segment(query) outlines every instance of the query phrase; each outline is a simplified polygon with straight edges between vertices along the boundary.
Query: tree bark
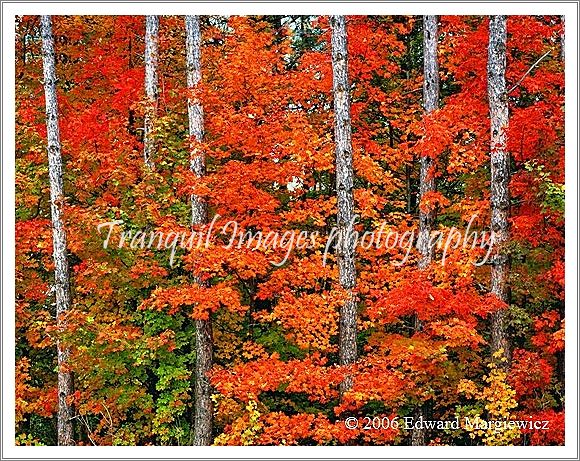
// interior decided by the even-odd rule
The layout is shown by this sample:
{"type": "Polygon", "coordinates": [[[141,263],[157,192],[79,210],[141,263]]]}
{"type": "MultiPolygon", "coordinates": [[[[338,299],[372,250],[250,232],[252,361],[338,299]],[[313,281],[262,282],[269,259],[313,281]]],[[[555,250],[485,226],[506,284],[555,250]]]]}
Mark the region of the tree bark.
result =
{"type": "MultiPolygon", "coordinates": [[[[505,74],[506,68],[506,42],[507,38],[506,21],[506,16],[502,15],[491,16],[489,27],[489,41],[487,71],[488,77],[488,93],[491,127],[491,226],[495,236],[496,251],[491,269],[491,292],[507,304],[509,300],[509,289],[508,285],[509,269],[509,256],[506,248],[509,238],[509,215],[510,207],[509,184],[510,173],[509,168],[509,155],[507,151],[507,130],[509,119],[505,74]]],[[[503,350],[504,356],[509,359],[509,345],[505,323],[506,309],[501,309],[492,315],[491,323],[492,335],[492,349],[493,353],[503,350]]]]}
{"type": "Polygon", "coordinates": [[[561,17],[561,21],[562,25],[560,38],[561,52],[561,58],[563,62],[565,59],[565,17],[563,14],[561,17]]]}
{"type": "MultiPolygon", "coordinates": [[[[428,115],[438,108],[439,100],[439,81],[437,51],[438,37],[438,17],[433,15],[425,15],[423,19],[423,44],[424,66],[423,99],[424,113],[428,115]]],[[[433,251],[430,245],[430,238],[434,216],[434,211],[424,211],[419,208],[419,225],[418,248],[421,255],[418,265],[420,270],[425,270],[431,262],[433,251]]],[[[423,154],[420,158],[420,180],[419,187],[420,199],[422,202],[426,194],[436,190],[433,168],[433,159],[423,154]]],[[[411,446],[423,446],[426,442],[426,432],[423,427],[413,428],[411,435],[411,446]]],[[[418,406],[413,414],[416,419],[423,418],[423,406],[418,406]]],[[[416,330],[421,330],[421,323],[417,317],[414,325],[416,330]]]]}
{"type": "MultiPolygon", "coordinates": [[[[41,16],[42,52],[46,108],[47,144],[49,171],[53,248],[53,257],[55,268],[55,276],[54,289],[56,297],[56,315],[57,326],[60,332],[66,328],[66,316],[71,306],[71,302],[66,234],[63,223],[63,174],[56,88],[56,80],[54,42],[51,20],[51,16],[41,16]]],[[[58,388],[57,436],[58,445],[74,445],[73,428],[74,407],[67,400],[73,393],[73,382],[72,373],[67,369],[70,351],[57,340],[58,388]]]]}
{"type": "MultiPolygon", "coordinates": [[[[212,426],[213,408],[211,398],[211,386],[207,375],[212,366],[213,356],[213,347],[211,317],[206,320],[195,320],[196,334],[195,400],[194,445],[210,445],[212,441],[212,426]]],[[[199,178],[205,174],[205,159],[201,144],[203,140],[204,132],[203,109],[197,95],[190,93],[188,100],[189,133],[192,143],[190,169],[199,178]]],[[[185,16],[186,39],[187,84],[190,91],[195,91],[201,79],[201,36],[199,16],[185,16]]],[[[192,216],[192,226],[200,225],[207,222],[207,207],[203,199],[193,194],[191,198],[192,216]]],[[[200,276],[194,276],[197,283],[202,283],[200,276]]]]}
{"type": "Polygon", "coordinates": [[[146,104],[144,126],[144,162],[147,167],[153,168],[153,159],[155,155],[155,141],[153,131],[157,111],[158,99],[158,41],[159,17],[154,15],[148,15],[146,19],[145,50],[145,88],[147,100],[146,104]]]}
{"type": "MultiPolygon", "coordinates": [[[[354,205],[353,186],[354,180],[351,133],[350,98],[349,91],[347,38],[345,16],[331,16],[332,36],[331,42],[332,48],[333,89],[334,98],[336,169],[337,211],[337,228],[338,232],[337,255],[340,285],[348,292],[348,298],[340,308],[339,333],[339,360],[341,365],[349,365],[355,363],[357,356],[356,329],[357,319],[357,302],[354,290],[356,283],[354,232],[354,205]]],[[[341,386],[341,392],[345,392],[352,387],[353,381],[351,376],[347,376],[341,386]]]]}
{"type": "MultiPolygon", "coordinates": [[[[423,101],[424,111],[427,115],[437,109],[439,101],[439,81],[437,51],[438,31],[437,16],[423,16],[423,23],[424,71],[423,94],[423,101]]],[[[419,227],[418,246],[421,256],[419,263],[420,269],[425,269],[431,261],[432,257],[432,249],[429,244],[430,235],[434,216],[432,211],[425,212],[419,209],[419,227]]],[[[430,156],[422,155],[420,158],[420,182],[419,186],[420,200],[422,201],[427,193],[435,192],[435,182],[433,172],[433,162],[430,156]]]]}

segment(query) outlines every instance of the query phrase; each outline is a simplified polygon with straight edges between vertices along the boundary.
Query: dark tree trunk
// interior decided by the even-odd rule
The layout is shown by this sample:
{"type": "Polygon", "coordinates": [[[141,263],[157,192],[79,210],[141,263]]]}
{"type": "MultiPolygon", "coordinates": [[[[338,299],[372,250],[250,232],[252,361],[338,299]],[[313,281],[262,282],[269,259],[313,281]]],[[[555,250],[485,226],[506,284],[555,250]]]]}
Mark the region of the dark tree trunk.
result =
{"type": "MultiPolygon", "coordinates": [[[[50,16],[41,16],[42,49],[46,114],[51,210],[53,245],[53,256],[55,267],[55,276],[54,289],[56,297],[56,317],[57,325],[60,331],[66,329],[66,315],[70,308],[71,302],[66,234],[63,224],[63,174],[56,88],[56,79],[54,41],[50,16]]],[[[74,445],[73,427],[74,407],[67,401],[73,393],[73,379],[72,374],[68,369],[68,362],[71,351],[57,340],[58,386],[57,439],[59,445],[74,445]]]]}

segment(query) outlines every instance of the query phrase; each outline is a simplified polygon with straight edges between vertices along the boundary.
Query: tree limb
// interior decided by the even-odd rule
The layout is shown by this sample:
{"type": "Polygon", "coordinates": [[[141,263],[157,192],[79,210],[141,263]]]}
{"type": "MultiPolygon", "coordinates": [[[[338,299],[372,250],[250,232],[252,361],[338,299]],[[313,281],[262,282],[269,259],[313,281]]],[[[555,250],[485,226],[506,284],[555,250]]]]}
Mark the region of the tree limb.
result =
{"type": "Polygon", "coordinates": [[[515,85],[514,85],[508,90],[508,94],[510,93],[518,87],[529,73],[546,57],[551,53],[552,49],[550,49],[535,62],[523,75],[518,81],[515,85]]]}

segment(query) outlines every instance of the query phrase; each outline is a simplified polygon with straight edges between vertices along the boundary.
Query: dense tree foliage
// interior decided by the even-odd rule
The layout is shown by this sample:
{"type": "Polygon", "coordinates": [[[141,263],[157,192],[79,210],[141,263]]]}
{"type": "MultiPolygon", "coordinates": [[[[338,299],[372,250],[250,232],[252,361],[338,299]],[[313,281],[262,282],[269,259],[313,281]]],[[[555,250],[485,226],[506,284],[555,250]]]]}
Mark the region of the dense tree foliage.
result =
{"type": "MultiPolygon", "coordinates": [[[[188,85],[184,17],[159,16],[157,36],[157,89],[154,115],[145,86],[145,16],[54,16],[53,22],[64,192],[62,219],[66,228],[71,300],[65,321],[57,323],[40,17],[27,16],[16,18],[16,431],[18,444],[57,444],[57,342],[69,352],[65,371],[74,377],[74,392],[66,398],[74,408],[74,441],[80,445],[185,445],[194,443],[196,327],[212,321],[213,365],[208,375],[213,394],[213,445],[411,444],[411,431],[397,428],[364,429],[364,417],[412,417],[418,407],[426,420],[472,419],[549,421],[548,429],[428,429],[424,443],[435,445],[564,444],[564,53],[559,50],[563,24],[559,16],[508,16],[505,76],[510,114],[507,144],[510,164],[509,271],[507,302],[491,293],[491,264],[473,265],[488,249],[458,243],[436,247],[429,264],[418,265],[422,252],[404,245],[357,245],[355,288],[340,283],[337,254],[325,248],[337,218],[331,23],[323,16],[201,17],[201,82],[188,85]],[[171,245],[128,245],[139,231],[190,234],[192,230],[204,233],[204,244],[171,253],[171,245]],[[339,312],[356,298],[356,360],[339,360],[339,312]],[[492,348],[492,317],[502,311],[510,356],[492,348]],[[235,221],[238,235],[287,235],[278,246],[231,240],[235,221]],[[203,107],[203,139],[191,131],[187,103],[203,107]],[[192,196],[207,204],[207,220],[192,221],[192,196]],[[202,151],[205,161],[203,176],[191,168],[191,159],[202,151]],[[97,225],[117,220],[107,248],[102,245],[109,229],[97,225]],[[360,419],[357,430],[344,428],[347,416],[360,419]],[[321,237],[296,246],[299,234],[321,237]],[[144,162],[144,137],[150,154],[144,162]]],[[[438,22],[439,105],[433,110],[423,110],[423,17],[347,16],[346,23],[356,230],[418,235],[420,214],[431,216],[430,228],[445,236],[490,230],[490,115],[487,72],[489,16],[440,16],[438,22]],[[435,188],[420,195],[420,159],[429,157],[435,188]]]]}

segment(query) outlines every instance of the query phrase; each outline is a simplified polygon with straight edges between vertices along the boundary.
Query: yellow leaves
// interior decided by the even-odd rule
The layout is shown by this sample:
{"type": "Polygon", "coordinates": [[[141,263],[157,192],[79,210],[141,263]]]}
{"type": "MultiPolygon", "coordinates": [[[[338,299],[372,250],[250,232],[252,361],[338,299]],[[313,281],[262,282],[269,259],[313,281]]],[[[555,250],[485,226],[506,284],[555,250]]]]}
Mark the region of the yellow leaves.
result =
{"type": "MultiPolygon", "coordinates": [[[[485,445],[511,445],[520,435],[519,429],[514,425],[508,424],[512,416],[512,412],[518,405],[516,398],[516,391],[508,384],[506,372],[493,361],[488,365],[489,373],[483,378],[486,385],[479,387],[471,380],[463,379],[458,383],[457,391],[469,398],[476,400],[485,409],[486,417],[482,418],[481,414],[473,409],[470,413],[470,424],[464,424],[464,429],[468,431],[471,438],[480,438],[485,445]]],[[[505,353],[501,350],[494,353],[493,358],[501,362],[505,360],[505,353]]]]}
{"type": "Polygon", "coordinates": [[[43,446],[44,444],[38,439],[34,437],[30,434],[21,433],[16,436],[15,441],[15,445],[18,446],[43,446]]]}
{"type": "Polygon", "coordinates": [[[457,390],[458,392],[463,394],[469,398],[474,398],[479,395],[478,392],[478,388],[476,384],[472,381],[468,379],[461,379],[458,385],[457,390]]]}
{"type": "Polygon", "coordinates": [[[230,361],[234,363],[239,359],[239,350],[243,341],[240,337],[240,333],[243,329],[243,316],[225,309],[221,309],[216,312],[213,325],[214,353],[215,358],[219,361],[230,361]]]}
{"type": "Polygon", "coordinates": [[[232,423],[243,413],[243,406],[233,398],[224,396],[220,394],[213,394],[211,398],[214,404],[214,420],[217,425],[224,426],[232,423]]]}
{"type": "Polygon", "coordinates": [[[215,438],[213,445],[219,446],[234,445],[244,445],[242,446],[254,445],[264,425],[260,421],[261,414],[258,408],[257,401],[251,400],[246,404],[244,413],[231,424],[228,431],[221,434],[215,438]]]}

